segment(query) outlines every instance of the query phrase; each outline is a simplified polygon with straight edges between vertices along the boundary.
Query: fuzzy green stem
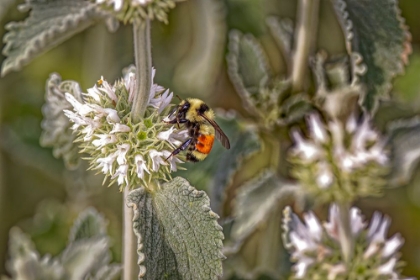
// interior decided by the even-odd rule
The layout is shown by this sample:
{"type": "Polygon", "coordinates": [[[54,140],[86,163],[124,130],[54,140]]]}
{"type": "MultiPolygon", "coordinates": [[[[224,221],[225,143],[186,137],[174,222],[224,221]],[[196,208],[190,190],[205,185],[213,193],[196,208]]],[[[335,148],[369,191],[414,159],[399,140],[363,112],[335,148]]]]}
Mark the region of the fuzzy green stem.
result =
{"type": "Polygon", "coordinates": [[[292,75],[292,87],[294,92],[301,92],[304,88],[305,77],[308,70],[309,56],[313,53],[316,40],[319,5],[319,0],[299,0],[298,7],[298,18],[295,36],[293,60],[292,75]]]}
{"type": "Polygon", "coordinates": [[[351,228],[350,221],[350,207],[348,203],[342,203],[338,205],[339,216],[338,223],[339,221],[338,228],[338,232],[340,241],[342,248],[342,255],[345,262],[348,263],[350,262],[353,256],[354,246],[354,240],[351,228]]]}
{"type": "Polygon", "coordinates": [[[133,210],[126,205],[126,199],[130,191],[128,187],[125,187],[123,195],[123,238],[122,242],[123,252],[122,256],[123,268],[123,275],[121,279],[128,280],[137,279],[138,275],[139,269],[137,265],[137,240],[133,230],[133,210]]]}
{"type": "Polygon", "coordinates": [[[142,25],[133,24],[134,45],[135,61],[137,71],[136,72],[136,94],[134,97],[132,109],[132,117],[134,122],[138,122],[143,117],[146,110],[147,104],[149,100],[150,91],[152,84],[152,71],[151,50],[150,27],[150,20],[146,19],[142,25]]]}

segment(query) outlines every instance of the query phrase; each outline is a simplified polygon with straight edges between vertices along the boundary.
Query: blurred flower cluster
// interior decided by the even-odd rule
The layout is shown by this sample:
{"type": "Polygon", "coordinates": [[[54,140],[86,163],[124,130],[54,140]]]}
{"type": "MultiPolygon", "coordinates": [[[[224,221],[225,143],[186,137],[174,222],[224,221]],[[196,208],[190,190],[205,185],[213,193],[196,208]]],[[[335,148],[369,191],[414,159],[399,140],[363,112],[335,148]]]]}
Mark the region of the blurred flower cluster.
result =
{"type": "Polygon", "coordinates": [[[122,187],[129,186],[133,188],[140,184],[147,186],[151,179],[170,179],[170,172],[177,170],[177,164],[181,162],[177,157],[169,157],[173,149],[187,136],[186,131],[176,129],[162,122],[172,98],[173,94],[156,84],[151,87],[147,110],[143,119],[136,123],[131,120],[131,107],[136,86],[135,74],[129,71],[124,78],[111,85],[102,78],[84,96],[84,102],[81,102],[69,93],[65,94],[67,101],[73,106],[73,110],[64,110],[65,114],[73,124],[71,128],[79,134],[75,142],[80,142],[81,151],[87,154],[91,169],[99,169],[102,173],[111,178],[111,183],[116,182],[122,187]]]}
{"type": "Polygon", "coordinates": [[[156,19],[163,22],[167,23],[167,14],[169,10],[175,8],[175,3],[183,0],[96,0],[96,3],[101,5],[104,9],[109,11],[113,13],[117,19],[125,23],[133,23],[140,24],[147,19],[152,20],[156,19]]]}
{"type": "Polygon", "coordinates": [[[387,279],[398,280],[415,278],[404,278],[399,275],[402,264],[399,260],[399,255],[398,251],[404,242],[399,232],[387,240],[387,233],[390,223],[390,219],[378,213],[374,214],[368,228],[359,209],[354,207],[350,209],[351,237],[355,240],[353,257],[350,262],[345,262],[341,254],[343,242],[339,235],[339,213],[337,205],[333,204],[329,211],[329,221],[322,225],[315,215],[311,212],[304,214],[304,224],[296,214],[292,213],[289,206],[285,210],[283,224],[285,230],[284,239],[284,244],[291,254],[291,258],[295,263],[292,268],[294,274],[292,279],[312,279],[345,280],[368,279],[372,280],[379,279],[387,279]]]}
{"type": "Polygon", "coordinates": [[[388,173],[388,158],[384,140],[380,136],[370,125],[370,118],[366,116],[359,122],[354,115],[350,115],[345,123],[335,120],[330,120],[326,126],[318,114],[313,113],[308,116],[307,121],[309,133],[309,139],[305,139],[297,129],[292,130],[291,134],[294,141],[294,145],[289,154],[289,161],[293,164],[291,173],[298,179],[304,188],[322,202],[348,202],[357,197],[363,197],[372,195],[376,196],[380,194],[385,183],[383,176],[388,173]]]}

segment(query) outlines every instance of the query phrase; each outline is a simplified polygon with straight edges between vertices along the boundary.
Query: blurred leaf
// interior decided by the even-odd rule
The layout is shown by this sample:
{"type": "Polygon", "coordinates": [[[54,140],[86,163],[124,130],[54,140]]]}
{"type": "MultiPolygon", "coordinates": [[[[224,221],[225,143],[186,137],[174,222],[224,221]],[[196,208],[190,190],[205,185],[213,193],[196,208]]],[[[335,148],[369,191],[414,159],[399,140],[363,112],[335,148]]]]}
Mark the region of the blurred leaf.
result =
{"type": "Polygon", "coordinates": [[[80,162],[80,157],[78,145],[74,143],[77,135],[70,129],[71,125],[69,119],[65,116],[63,110],[65,109],[70,110],[74,107],[65,99],[65,93],[67,92],[73,95],[79,102],[83,102],[82,92],[78,82],[66,80],[67,81],[62,81],[61,76],[56,73],[52,73],[46,83],[45,103],[42,108],[42,111],[44,118],[41,124],[43,130],[40,139],[40,144],[45,147],[52,147],[54,157],[58,158],[62,157],[65,164],[69,170],[73,170],[77,168],[80,162]]]}
{"type": "Polygon", "coordinates": [[[110,280],[117,279],[121,271],[121,265],[112,264],[101,267],[99,270],[94,276],[88,276],[86,280],[110,280]]]}
{"type": "Polygon", "coordinates": [[[69,238],[70,242],[63,252],[56,258],[52,258],[48,255],[40,259],[39,255],[30,239],[17,228],[13,228],[10,232],[10,243],[9,247],[10,259],[7,267],[13,279],[26,280],[38,280],[42,279],[51,280],[78,280],[82,279],[101,280],[111,280],[118,276],[120,270],[120,266],[115,264],[109,264],[110,258],[108,238],[106,234],[103,217],[93,209],[89,208],[79,216],[74,225],[69,238]]]}
{"type": "Polygon", "coordinates": [[[28,237],[17,228],[12,228],[10,231],[9,247],[10,261],[6,264],[8,271],[12,274],[12,279],[27,280],[37,280],[41,279],[58,280],[65,280],[65,271],[58,261],[53,259],[49,256],[45,256],[44,258],[40,259],[39,253],[36,251],[34,245],[28,237]]]}
{"type": "Polygon", "coordinates": [[[251,34],[243,35],[238,31],[231,31],[229,38],[229,53],[227,57],[228,65],[228,72],[236,90],[241,96],[245,106],[251,111],[258,112],[256,103],[260,103],[259,98],[260,88],[264,88],[268,86],[270,74],[269,64],[265,53],[258,41],[251,34]]]}
{"type": "Polygon", "coordinates": [[[392,122],[388,125],[389,144],[391,145],[392,167],[390,179],[389,181],[391,185],[401,186],[409,182],[418,164],[420,157],[420,117],[417,116],[410,119],[404,119],[392,122]]]}
{"type": "Polygon", "coordinates": [[[63,266],[68,273],[69,280],[78,280],[82,279],[92,271],[96,270],[103,266],[109,259],[109,254],[108,250],[109,246],[109,242],[107,237],[100,237],[94,238],[80,240],[69,244],[60,256],[60,260],[63,266]]]}
{"type": "Polygon", "coordinates": [[[244,160],[262,149],[262,141],[253,129],[245,126],[241,127],[240,123],[237,118],[233,117],[229,119],[225,119],[221,122],[226,129],[231,140],[231,149],[223,152],[219,156],[212,158],[218,162],[213,162],[214,172],[210,179],[209,189],[211,192],[211,206],[214,211],[221,214],[221,206],[223,203],[226,188],[231,184],[236,171],[240,169],[244,160]]]}
{"type": "Polygon", "coordinates": [[[95,208],[90,207],[80,214],[75,221],[73,226],[70,231],[69,238],[69,243],[81,240],[86,239],[97,237],[103,237],[106,233],[106,222],[103,216],[94,209],[95,208]]]}
{"type": "Polygon", "coordinates": [[[348,43],[347,48],[349,54],[355,52],[360,54],[363,58],[363,62],[367,67],[367,71],[364,76],[359,77],[361,81],[366,84],[367,90],[363,105],[370,111],[375,111],[377,107],[377,103],[378,99],[387,98],[391,88],[391,81],[394,76],[403,72],[404,66],[408,60],[408,56],[411,52],[410,37],[395,0],[379,0],[375,1],[367,0],[334,0],[335,9],[348,43]]]}
{"type": "Polygon", "coordinates": [[[183,279],[178,271],[176,256],[171,248],[165,239],[164,230],[157,216],[158,214],[156,208],[153,203],[153,197],[143,188],[139,188],[130,192],[127,198],[127,205],[133,208],[134,213],[133,224],[134,231],[138,239],[137,252],[139,256],[138,261],[140,268],[139,279],[149,280],[150,279],[183,279]]]}
{"type": "Polygon", "coordinates": [[[95,23],[95,20],[105,15],[97,8],[95,4],[84,0],[52,0],[48,1],[40,0],[28,0],[25,4],[20,6],[21,11],[25,12],[31,9],[29,17],[24,22],[12,22],[6,25],[6,29],[9,31],[4,37],[5,47],[2,52],[7,57],[2,66],[2,77],[13,70],[18,71],[25,65],[37,56],[45,52],[95,23]]]}
{"type": "Polygon", "coordinates": [[[300,191],[298,185],[292,183],[278,177],[271,171],[266,171],[244,185],[241,189],[241,191],[237,197],[234,212],[235,222],[233,225],[232,232],[234,239],[239,240],[246,238],[250,234],[262,223],[264,223],[270,212],[277,207],[282,200],[290,199],[292,197],[297,197],[300,191]]]}
{"type": "Polygon", "coordinates": [[[165,238],[175,254],[177,262],[178,270],[183,279],[218,279],[222,274],[222,260],[224,257],[221,252],[223,236],[221,229],[217,222],[218,217],[210,208],[210,202],[205,192],[197,190],[189,185],[188,181],[180,177],[176,177],[171,181],[162,185],[160,189],[153,194],[153,198],[156,209],[157,215],[164,229],[165,238]]]}
{"type": "MultiPolygon", "coordinates": [[[[358,102],[365,92],[363,87],[358,83],[351,81],[350,72],[350,64],[347,56],[337,56],[329,58],[326,52],[321,51],[316,54],[312,61],[312,69],[315,78],[317,89],[315,100],[315,104],[332,119],[338,119],[342,122],[346,122],[349,116],[357,110],[358,106],[358,102]]],[[[354,65],[354,67],[358,67],[358,65],[354,65]]]]}
{"type": "Polygon", "coordinates": [[[268,28],[276,43],[282,52],[287,65],[289,72],[291,69],[292,48],[293,38],[293,34],[294,28],[292,20],[287,18],[283,19],[278,18],[273,16],[266,19],[268,28]]]}

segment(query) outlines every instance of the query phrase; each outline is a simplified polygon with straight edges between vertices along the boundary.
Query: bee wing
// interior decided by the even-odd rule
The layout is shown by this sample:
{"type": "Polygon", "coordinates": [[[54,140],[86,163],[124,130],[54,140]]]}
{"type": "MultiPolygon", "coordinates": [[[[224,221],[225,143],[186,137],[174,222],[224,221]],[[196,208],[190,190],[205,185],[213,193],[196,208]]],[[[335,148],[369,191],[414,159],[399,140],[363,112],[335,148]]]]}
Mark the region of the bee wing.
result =
{"type": "Polygon", "coordinates": [[[201,116],[214,127],[216,137],[226,149],[230,149],[230,143],[228,138],[224,133],[217,123],[214,120],[210,119],[203,114],[200,114],[200,116],[201,116]]]}

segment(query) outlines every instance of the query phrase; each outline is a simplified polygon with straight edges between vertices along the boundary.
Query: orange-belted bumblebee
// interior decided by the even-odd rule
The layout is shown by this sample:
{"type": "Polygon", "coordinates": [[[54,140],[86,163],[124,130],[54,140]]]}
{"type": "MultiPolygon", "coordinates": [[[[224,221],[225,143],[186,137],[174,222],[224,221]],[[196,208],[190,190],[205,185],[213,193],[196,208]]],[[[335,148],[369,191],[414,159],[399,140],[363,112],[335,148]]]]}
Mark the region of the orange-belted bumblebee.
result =
{"type": "Polygon", "coordinates": [[[196,162],[204,160],[210,152],[214,142],[214,138],[216,137],[226,149],[230,149],[230,145],[229,140],[222,130],[214,120],[214,113],[212,109],[201,100],[193,98],[187,98],[186,100],[182,100],[176,109],[164,121],[171,124],[184,124],[188,131],[190,137],[171,153],[167,159],[187,149],[186,159],[187,161],[196,162]]]}

